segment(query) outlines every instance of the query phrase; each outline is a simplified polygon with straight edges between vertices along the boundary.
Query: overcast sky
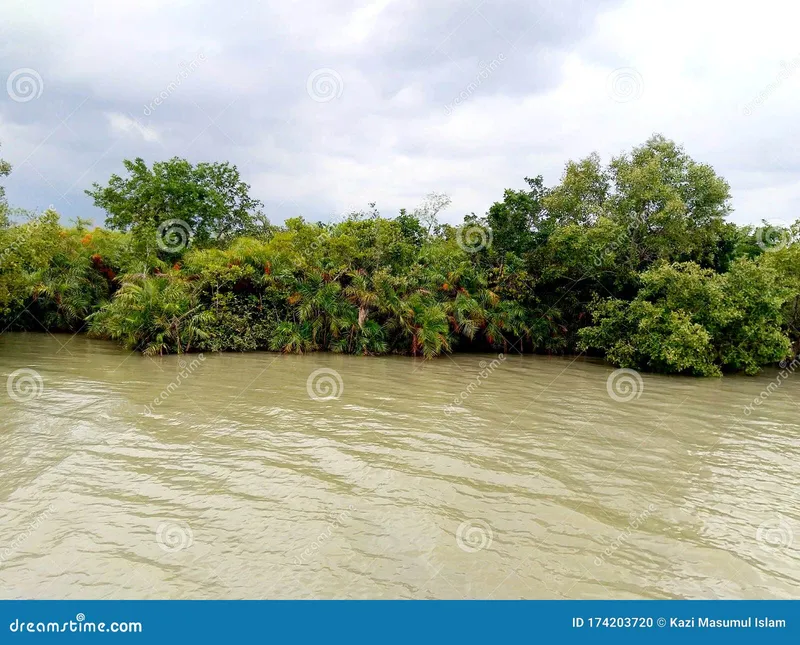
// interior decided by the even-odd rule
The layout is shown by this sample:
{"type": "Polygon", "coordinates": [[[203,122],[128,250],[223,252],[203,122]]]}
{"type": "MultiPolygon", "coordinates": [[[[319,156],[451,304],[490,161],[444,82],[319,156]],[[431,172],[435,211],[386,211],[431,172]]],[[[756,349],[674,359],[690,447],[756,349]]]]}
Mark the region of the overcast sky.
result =
{"type": "Polygon", "coordinates": [[[441,219],[455,222],[471,211],[481,215],[508,187],[522,188],[524,176],[544,175],[547,184],[556,183],[566,161],[597,151],[606,160],[659,132],[682,143],[693,157],[712,164],[732,185],[735,222],[795,221],[800,200],[800,118],[800,40],[796,37],[800,5],[769,0],[754,4],[690,0],[414,0],[267,2],[250,1],[90,0],[3,0],[0,28],[0,156],[13,163],[14,171],[5,183],[11,204],[37,210],[52,204],[66,219],[81,215],[101,224],[104,216],[82,191],[122,170],[122,159],[140,156],[149,162],[179,156],[195,161],[230,161],[236,164],[274,223],[299,214],[315,221],[375,201],[382,214],[394,215],[401,206],[412,209],[431,191],[448,193],[454,201],[441,219]]]}

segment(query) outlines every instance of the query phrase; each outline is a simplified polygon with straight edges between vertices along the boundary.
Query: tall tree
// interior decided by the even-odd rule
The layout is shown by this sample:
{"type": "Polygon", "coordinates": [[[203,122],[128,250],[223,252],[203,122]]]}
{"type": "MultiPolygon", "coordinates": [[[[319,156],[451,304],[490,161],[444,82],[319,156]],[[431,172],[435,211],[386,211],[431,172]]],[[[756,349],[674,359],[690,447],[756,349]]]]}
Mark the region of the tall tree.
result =
{"type": "Polygon", "coordinates": [[[94,199],[94,204],[109,213],[105,223],[111,228],[126,231],[130,230],[139,235],[149,235],[161,225],[171,220],[183,221],[188,227],[187,233],[199,246],[220,242],[249,230],[256,225],[261,216],[261,202],[249,196],[250,186],[241,180],[238,169],[229,163],[200,163],[193,165],[185,160],[176,157],[167,161],[154,163],[151,169],[141,158],[123,161],[129,176],[113,175],[105,187],[95,183],[86,193],[94,199]]]}
{"type": "Polygon", "coordinates": [[[507,251],[521,257],[545,238],[547,233],[546,216],[543,206],[542,199],[546,193],[541,175],[534,178],[525,178],[529,190],[505,190],[503,201],[494,203],[487,212],[487,220],[492,232],[492,247],[503,257],[507,251]]]}
{"type": "Polygon", "coordinates": [[[654,135],[644,144],[612,160],[608,171],[615,187],[611,198],[611,217],[628,231],[637,268],[643,268],[658,259],[673,261],[695,261],[704,266],[713,266],[718,260],[716,256],[726,235],[724,217],[731,213],[729,184],[716,174],[711,166],[694,161],[684,151],[682,147],[660,135],[654,135]]]}

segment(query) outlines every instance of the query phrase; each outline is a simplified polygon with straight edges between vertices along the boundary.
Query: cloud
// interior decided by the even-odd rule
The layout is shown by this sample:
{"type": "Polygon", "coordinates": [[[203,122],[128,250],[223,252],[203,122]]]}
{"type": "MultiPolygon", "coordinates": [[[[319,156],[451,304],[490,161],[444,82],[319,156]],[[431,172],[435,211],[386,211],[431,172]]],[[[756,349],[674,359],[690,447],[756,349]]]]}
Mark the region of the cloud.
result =
{"type": "Polygon", "coordinates": [[[713,164],[732,184],[736,222],[756,222],[763,217],[794,219],[800,184],[796,179],[800,156],[792,144],[800,89],[800,69],[785,75],[785,65],[800,55],[792,30],[800,10],[776,0],[766,0],[755,13],[720,2],[615,1],[423,0],[318,0],[298,4],[235,0],[222,6],[187,0],[106,3],[84,0],[61,6],[38,0],[6,0],[0,36],[0,92],[16,70],[33,69],[41,78],[41,95],[22,103],[0,93],[0,136],[2,155],[16,167],[6,183],[8,197],[15,204],[32,208],[53,203],[67,217],[104,218],[82,191],[122,170],[122,159],[140,156],[149,161],[179,156],[193,160],[229,160],[237,165],[274,222],[300,213],[309,219],[326,219],[350,205],[375,201],[385,214],[416,206],[428,191],[446,191],[454,200],[444,219],[455,222],[468,212],[482,213],[509,187],[522,187],[522,177],[543,174],[547,182],[556,182],[566,161],[597,151],[606,159],[660,132],[683,143],[693,157],[713,164]]]}
{"type": "Polygon", "coordinates": [[[114,112],[106,113],[113,136],[121,134],[138,134],[145,142],[162,142],[156,131],[152,128],[144,126],[137,120],[130,116],[114,112]]]}

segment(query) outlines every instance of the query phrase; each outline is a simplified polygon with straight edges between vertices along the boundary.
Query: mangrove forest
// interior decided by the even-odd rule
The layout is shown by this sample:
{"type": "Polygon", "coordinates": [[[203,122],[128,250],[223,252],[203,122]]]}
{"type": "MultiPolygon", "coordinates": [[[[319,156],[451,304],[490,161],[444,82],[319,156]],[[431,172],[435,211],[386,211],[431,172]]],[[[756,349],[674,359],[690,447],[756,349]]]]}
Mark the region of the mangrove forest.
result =
{"type": "MultiPolygon", "coordinates": [[[[429,358],[461,351],[600,355],[614,365],[658,372],[710,376],[729,372],[756,373],[797,353],[800,307],[800,223],[769,224],[767,203],[762,225],[740,226],[727,220],[733,209],[729,184],[708,165],[693,159],[679,145],[657,134],[643,144],[604,163],[597,154],[567,163],[558,184],[547,186],[539,175],[509,189],[483,215],[467,214],[459,226],[440,222],[449,198],[431,193],[419,207],[386,217],[371,203],[365,210],[337,215],[326,222],[310,222],[298,217],[273,225],[233,164],[191,162],[177,158],[149,165],[142,159],[124,161],[124,172],[85,191],[107,215],[103,228],[81,218],[67,225],[53,209],[34,214],[11,206],[0,191],[0,323],[3,329],[78,333],[114,340],[145,354],[262,350],[286,352],[328,351],[362,355],[399,354],[429,358]]],[[[0,160],[0,175],[9,175],[11,166],[0,160]]]]}

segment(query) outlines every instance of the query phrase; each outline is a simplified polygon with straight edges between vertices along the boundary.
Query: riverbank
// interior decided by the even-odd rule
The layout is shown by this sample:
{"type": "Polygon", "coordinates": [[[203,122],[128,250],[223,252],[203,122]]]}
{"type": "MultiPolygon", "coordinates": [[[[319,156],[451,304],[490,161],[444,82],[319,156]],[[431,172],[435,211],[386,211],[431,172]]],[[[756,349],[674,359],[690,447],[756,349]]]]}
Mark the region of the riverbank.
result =
{"type": "Polygon", "coordinates": [[[10,225],[0,208],[0,323],[3,329],[85,330],[151,356],[175,353],[264,350],[300,353],[319,351],[372,356],[399,354],[429,358],[469,351],[600,355],[619,368],[710,377],[740,372],[754,374],[789,357],[800,342],[800,244],[797,226],[738,226],[725,220],[731,209],[728,183],[669,139],[656,135],[604,166],[596,155],[568,164],[560,183],[546,188],[541,177],[526,180],[527,188],[507,191],[482,217],[467,215],[459,225],[440,222],[437,215],[451,203],[447,196],[431,193],[417,209],[384,218],[375,207],[346,213],[326,223],[308,223],[298,216],[276,226],[268,222],[234,166],[173,159],[148,166],[142,159],[123,162],[127,173],[86,191],[107,214],[106,228],[90,229],[84,220],[65,228],[54,211],[34,215],[27,224],[10,225]]]}

